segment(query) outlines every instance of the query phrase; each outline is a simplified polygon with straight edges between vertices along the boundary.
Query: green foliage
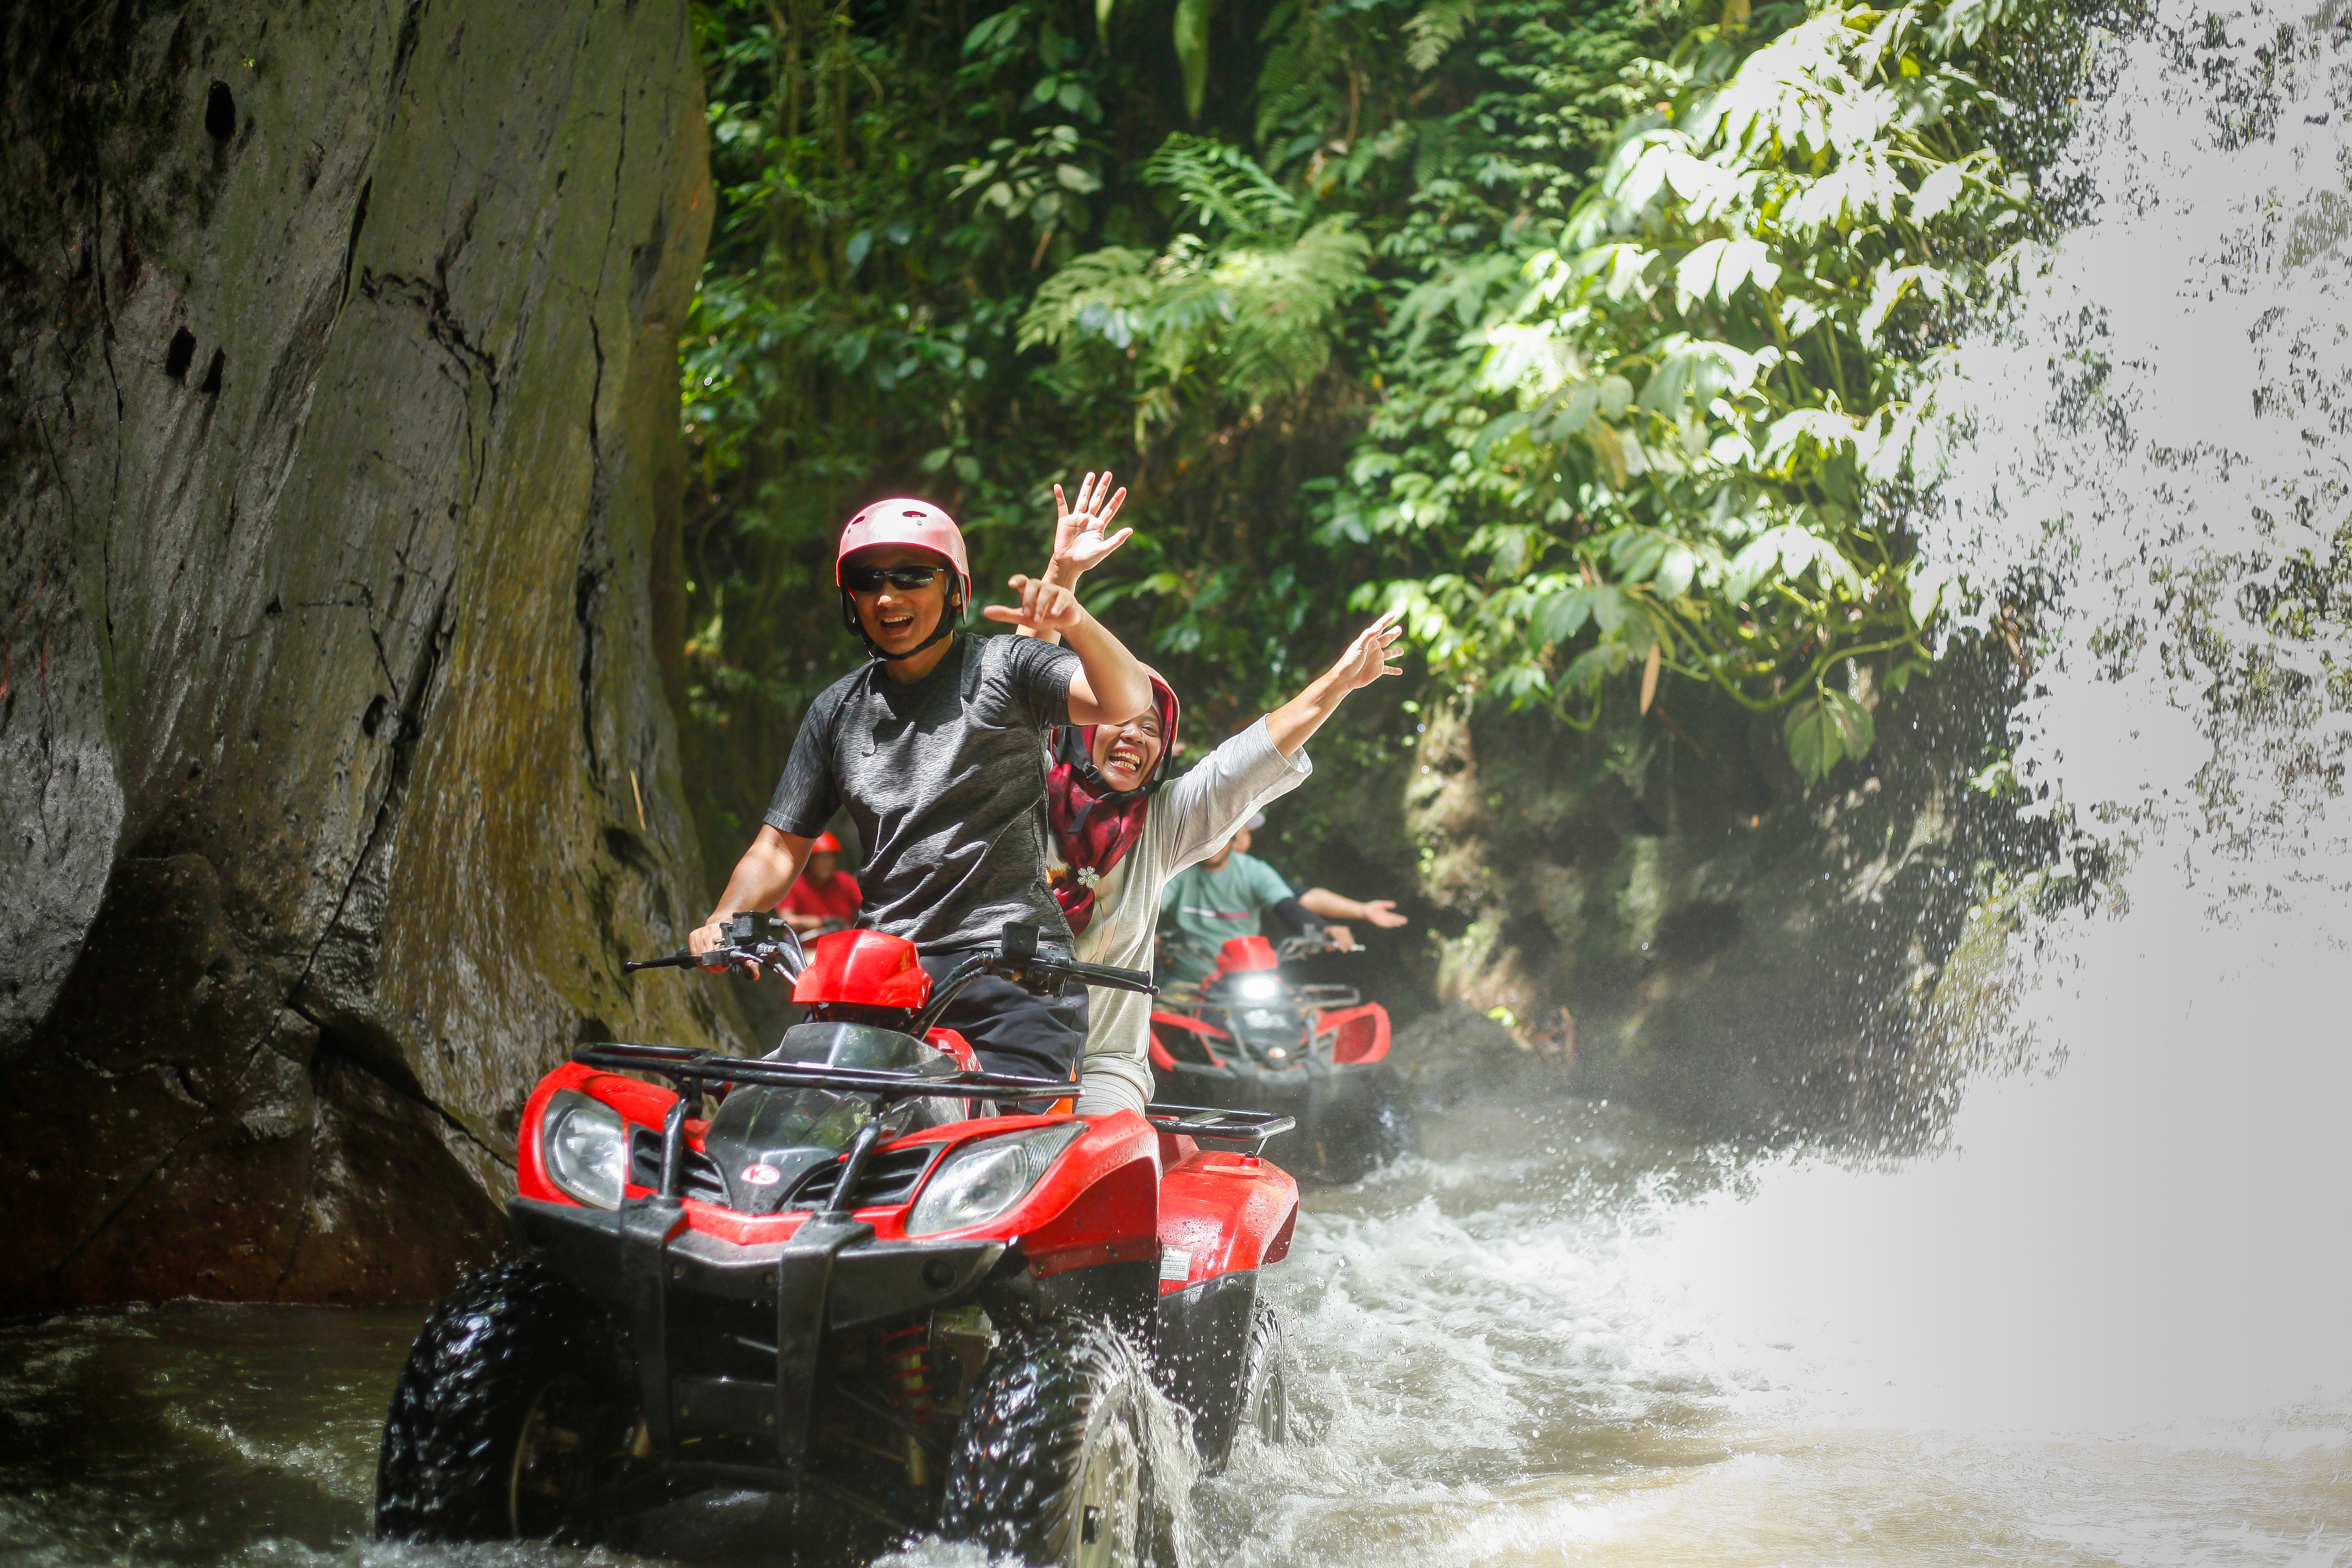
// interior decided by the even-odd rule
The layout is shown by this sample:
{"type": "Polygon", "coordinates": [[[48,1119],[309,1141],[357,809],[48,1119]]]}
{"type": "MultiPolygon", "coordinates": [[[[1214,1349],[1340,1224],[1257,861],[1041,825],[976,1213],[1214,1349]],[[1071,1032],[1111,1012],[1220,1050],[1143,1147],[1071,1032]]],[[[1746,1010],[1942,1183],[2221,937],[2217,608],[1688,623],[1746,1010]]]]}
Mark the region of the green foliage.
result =
{"type": "Polygon", "coordinates": [[[1090,236],[1111,157],[1096,130],[1124,78],[1046,7],[1019,4],[969,28],[941,25],[954,13],[911,7],[898,25],[877,31],[843,5],[721,0],[695,9],[708,70],[713,171],[722,204],[709,265],[685,338],[684,426],[693,460],[686,526],[691,624],[688,650],[691,715],[707,730],[748,729],[770,749],[808,697],[840,672],[849,654],[834,628],[828,544],[849,510],[881,493],[918,491],[944,502],[965,522],[990,574],[1035,561],[1039,490],[1066,459],[1051,402],[1014,344],[1027,289],[1045,266],[1090,236]]]}
{"type": "Polygon", "coordinates": [[[1109,464],[1134,485],[1138,537],[1090,592],[1214,720],[1291,689],[1374,604],[1402,604],[1436,679],[1591,725],[1648,662],[1784,719],[1791,755],[1811,778],[1873,744],[1862,667],[1893,688],[1927,666],[1948,587],[1920,577],[1896,502],[1934,476],[1937,351],[2033,213],[2032,195],[2003,161],[1990,68],[2042,45],[2047,23],[2016,0],[1771,8],[1686,18],[1667,0],[1287,0],[1264,14],[1185,0],[1168,15],[1105,0],[1024,0],[976,18],[933,0],[894,10],[715,0],[700,6],[721,220],[688,336],[684,414],[694,461],[688,530],[693,717],[772,763],[798,705],[855,657],[832,627],[828,542],[856,504],[893,490],[927,494],[966,522],[984,582],[1038,561],[1051,481],[1109,464]]]}
{"type": "Polygon", "coordinates": [[[1369,247],[1346,213],[1310,222],[1307,205],[1269,178],[1254,160],[1221,144],[1178,132],[1143,164],[1145,182],[1173,193],[1199,227],[1177,234],[1157,256],[1108,246],[1074,259],[1041,287],[1022,321],[1019,346],[1047,345],[1061,351],[1062,385],[1074,399],[1124,393],[1135,400],[1135,443],[1145,446],[1155,427],[1180,421],[1188,398],[1203,405],[1211,419],[1253,410],[1306,388],[1331,359],[1333,317],[1361,284],[1369,247]]]}
{"type": "Polygon", "coordinates": [[[1606,683],[1656,644],[1670,672],[1712,684],[1755,709],[1789,708],[1790,754],[1810,779],[1872,745],[1868,714],[1831,680],[1855,660],[1925,659],[1948,585],[1919,570],[1889,498],[1937,477],[1934,383],[1952,309],[1979,295],[2029,214],[2030,189],[2008,174],[1981,129],[2002,107],[1951,55],[1964,33],[1926,6],[1823,5],[1753,48],[1737,29],[1700,26],[1657,71],[1672,93],[1623,128],[1605,168],[1550,245],[1533,251],[1441,358],[1415,337],[1462,300],[1459,275],[1433,278],[1399,311],[1405,363],[1324,523],[1334,542],[1402,537],[1450,562],[1480,567],[1391,579],[1361,597],[1402,605],[1448,667],[1520,702],[1543,701],[1570,724],[1592,723],[1606,683]]]}

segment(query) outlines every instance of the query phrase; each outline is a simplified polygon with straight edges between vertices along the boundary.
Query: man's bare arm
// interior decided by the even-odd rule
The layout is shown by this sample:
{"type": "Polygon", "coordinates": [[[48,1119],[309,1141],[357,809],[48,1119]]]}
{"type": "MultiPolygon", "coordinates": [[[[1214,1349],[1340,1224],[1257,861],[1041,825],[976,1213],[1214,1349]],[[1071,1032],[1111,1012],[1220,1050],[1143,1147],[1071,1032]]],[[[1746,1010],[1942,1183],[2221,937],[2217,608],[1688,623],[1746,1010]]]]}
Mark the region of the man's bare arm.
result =
{"type": "Polygon", "coordinates": [[[1139,661],[1111,634],[1081,607],[1070,589],[1017,574],[1007,584],[1022,595],[1019,605],[986,605],[985,617],[1040,631],[1058,632],[1080,659],[1081,668],[1071,679],[1068,694],[1068,718],[1073,724],[1118,723],[1148,710],[1152,700],[1149,680],[1139,661]]]}
{"type": "Polygon", "coordinates": [[[813,837],[793,837],[764,824],[738,863],[720,899],[706,923],[688,934],[688,950],[698,957],[723,942],[722,922],[738,912],[771,910],[785,894],[798,876],[814,841],[813,837]]]}
{"type": "Polygon", "coordinates": [[[1317,886],[1298,895],[1298,902],[1312,913],[1330,921],[1366,921],[1382,929],[1392,929],[1407,923],[1407,917],[1395,913],[1394,900],[1358,900],[1317,886]]]}

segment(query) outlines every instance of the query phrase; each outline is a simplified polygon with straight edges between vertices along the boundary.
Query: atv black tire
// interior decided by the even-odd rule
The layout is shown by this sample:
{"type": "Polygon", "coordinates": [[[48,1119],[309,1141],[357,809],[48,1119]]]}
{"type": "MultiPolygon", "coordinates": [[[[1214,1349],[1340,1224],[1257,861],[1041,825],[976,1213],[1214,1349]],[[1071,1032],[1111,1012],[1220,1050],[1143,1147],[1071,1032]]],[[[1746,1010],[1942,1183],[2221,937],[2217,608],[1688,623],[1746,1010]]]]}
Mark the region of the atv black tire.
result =
{"type": "Polygon", "coordinates": [[[1042,1568],[1174,1568],[1173,1519],[1156,1486],[1148,1406],[1150,1386],[1140,1358],[1121,1334],[1099,1323],[1066,1320],[1009,1332],[982,1370],[949,1462],[941,1516],[941,1531],[949,1539],[971,1541],[1042,1568]]]}
{"type": "Polygon", "coordinates": [[[535,1262],[521,1260],[499,1265],[471,1277],[429,1316],[395,1384],[379,1462],[374,1531],[379,1539],[465,1542],[548,1536],[572,1521],[583,1502],[623,1466],[637,1421],[614,1332],[600,1304],[535,1262]]]}
{"type": "Polygon", "coordinates": [[[1288,1441],[1289,1410],[1286,1368],[1285,1337],[1278,1313],[1262,1298],[1255,1302],[1241,1384],[1241,1403],[1236,1430],[1255,1430],[1263,1441],[1276,1446],[1288,1441]]]}
{"type": "Polygon", "coordinates": [[[1394,1073],[1383,1068],[1378,1079],[1370,1120],[1375,1167],[1403,1158],[1420,1154],[1419,1125],[1404,1087],[1394,1073]]]}
{"type": "Polygon", "coordinates": [[[1373,1079],[1360,1100],[1341,1113],[1329,1114],[1316,1139],[1317,1162],[1310,1173],[1320,1182],[1339,1186],[1360,1181],[1389,1163],[1419,1152],[1418,1125],[1393,1075],[1383,1070],[1373,1079]]]}

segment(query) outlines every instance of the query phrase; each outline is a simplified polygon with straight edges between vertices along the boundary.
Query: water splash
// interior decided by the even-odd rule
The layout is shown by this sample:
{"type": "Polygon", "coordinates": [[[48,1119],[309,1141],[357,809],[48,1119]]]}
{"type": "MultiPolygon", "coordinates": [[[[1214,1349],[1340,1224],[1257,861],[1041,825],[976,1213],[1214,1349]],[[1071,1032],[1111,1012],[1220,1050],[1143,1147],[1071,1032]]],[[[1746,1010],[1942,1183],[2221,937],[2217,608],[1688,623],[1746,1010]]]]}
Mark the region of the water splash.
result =
{"type": "Polygon", "coordinates": [[[1928,549],[1964,562],[1989,605],[2026,605],[2032,668],[2012,769],[2039,804],[2111,851],[2116,870],[2095,908],[2032,915],[2011,947],[2018,964],[2007,1027],[2038,1042],[2036,1070],[1972,1087],[1944,1158],[1884,1174],[1804,1164],[1759,1173],[1754,1200],[1702,1203],[1668,1227],[1648,1266],[1776,1389],[1803,1389],[1814,1415],[1901,1426],[2189,1432],[2274,1415],[2280,1434],[2336,1431],[2352,1391],[2352,1348],[2336,1307],[2352,1294],[2340,1139],[2352,1074],[2342,976],[2352,924],[2352,815],[2343,796],[2352,639],[2345,593],[2352,472],[2352,10],[2284,14],[2256,3],[2221,13],[2168,6],[2143,36],[2110,41],[2112,86],[2068,155],[2097,200],[2090,219],[2031,262],[2011,317],[1965,346],[1946,403],[1971,435],[1928,549]]]}

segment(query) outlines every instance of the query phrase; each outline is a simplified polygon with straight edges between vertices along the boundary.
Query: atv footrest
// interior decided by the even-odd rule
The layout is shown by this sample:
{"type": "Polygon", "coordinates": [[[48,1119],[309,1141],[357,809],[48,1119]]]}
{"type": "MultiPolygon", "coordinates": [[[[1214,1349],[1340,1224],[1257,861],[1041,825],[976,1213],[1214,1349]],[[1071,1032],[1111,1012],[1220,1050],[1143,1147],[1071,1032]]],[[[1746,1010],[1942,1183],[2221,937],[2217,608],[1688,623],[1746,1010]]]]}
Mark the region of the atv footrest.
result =
{"type": "Polygon", "coordinates": [[[777,1389],[774,1382],[726,1378],[677,1378],[670,1383],[672,1430],[680,1438],[700,1436],[740,1436],[750,1433],[774,1433],[777,1415],[777,1389]]]}

